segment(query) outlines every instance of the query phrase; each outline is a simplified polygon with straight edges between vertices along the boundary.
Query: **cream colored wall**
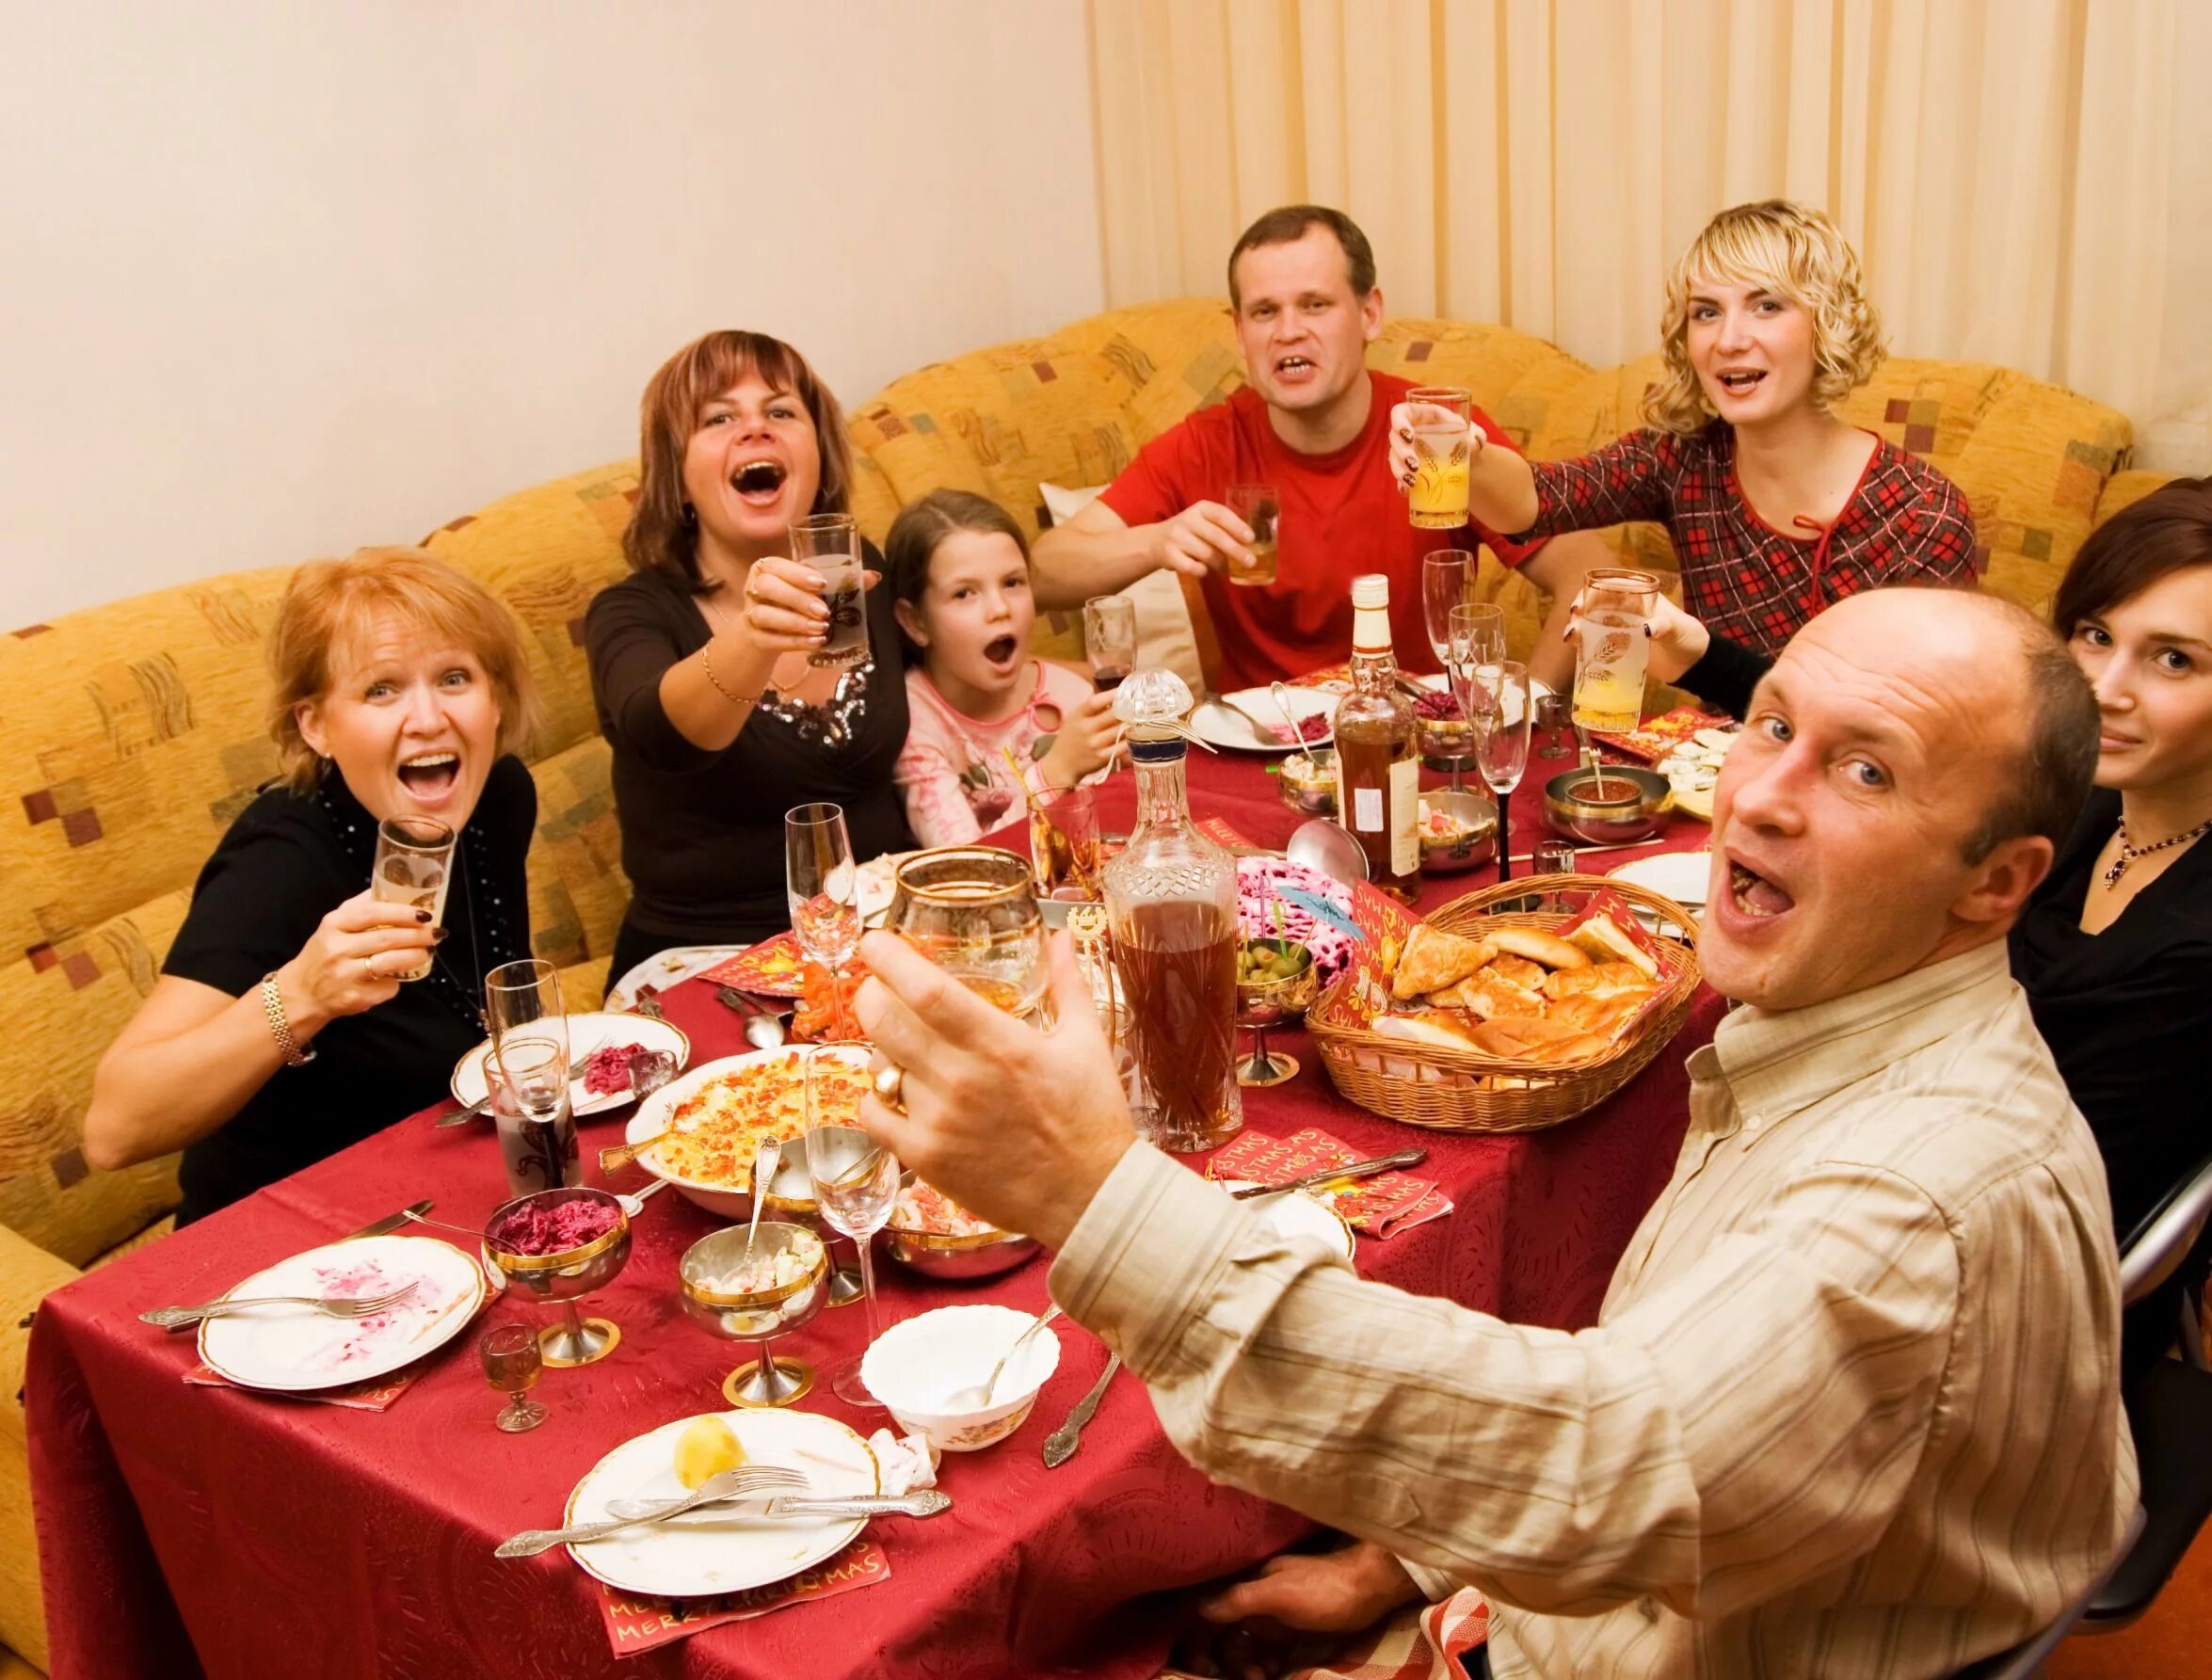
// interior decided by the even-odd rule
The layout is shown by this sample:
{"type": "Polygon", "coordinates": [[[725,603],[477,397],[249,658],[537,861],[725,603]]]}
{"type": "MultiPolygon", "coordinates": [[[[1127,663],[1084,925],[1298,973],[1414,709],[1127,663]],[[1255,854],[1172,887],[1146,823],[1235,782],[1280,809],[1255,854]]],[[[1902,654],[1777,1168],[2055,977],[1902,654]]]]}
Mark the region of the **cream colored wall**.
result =
{"type": "Polygon", "coordinates": [[[1102,307],[1083,0],[382,0],[348,7],[310,0],[0,0],[0,176],[8,185],[0,272],[0,630],[197,575],[412,538],[491,497],[633,451],[637,395],[655,364],[690,336],[720,325],[764,328],[797,343],[848,401],[928,360],[1066,322],[1102,307]]]}

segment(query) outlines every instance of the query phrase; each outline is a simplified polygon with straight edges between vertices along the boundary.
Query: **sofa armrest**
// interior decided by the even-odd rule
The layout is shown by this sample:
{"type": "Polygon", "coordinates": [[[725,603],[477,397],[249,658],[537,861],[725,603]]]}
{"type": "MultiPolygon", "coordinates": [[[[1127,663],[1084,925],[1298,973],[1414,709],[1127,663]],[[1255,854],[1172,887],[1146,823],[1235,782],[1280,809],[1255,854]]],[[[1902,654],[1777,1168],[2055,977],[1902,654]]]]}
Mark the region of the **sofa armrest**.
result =
{"type": "Polygon", "coordinates": [[[2093,525],[2101,525],[2114,515],[2174,480],[2175,474],[2130,469],[2112,474],[2102,487],[2093,515],[2093,525]]]}
{"type": "Polygon", "coordinates": [[[0,1640],[42,1669],[46,1664],[48,1647],[38,1568],[27,1458],[25,1419],[22,1398],[32,1316],[48,1293],[81,1275],[76,1268],[0,1224],[0,1640]]]}

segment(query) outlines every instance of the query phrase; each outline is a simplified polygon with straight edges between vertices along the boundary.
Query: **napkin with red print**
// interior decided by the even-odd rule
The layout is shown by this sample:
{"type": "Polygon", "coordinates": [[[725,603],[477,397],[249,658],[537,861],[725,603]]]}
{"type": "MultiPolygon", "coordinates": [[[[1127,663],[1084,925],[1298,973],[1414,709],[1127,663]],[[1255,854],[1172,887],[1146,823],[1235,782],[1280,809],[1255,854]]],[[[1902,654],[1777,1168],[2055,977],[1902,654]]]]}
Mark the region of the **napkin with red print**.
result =
{"type": "MultiPolygon", "coordinates": [[[[1210,1160],[1208,1176],[1266,1184],[1279,1183],[1362,1159],[1359,1153],[1322,1129],[1309,1128],[1281,1139],[1246,1131],[1210,1160]]],[[[1382,1240],[1450,1213],[1453,1207],[1434,1183],[1403,1171],[1391,1171],[1357,1182],[1330,1195],[1332,1206],[1355,1230],[1382,1240]]]]}
{"type": "MultiPolygon", "coordinates": [[[[386,1410],[413,1384],[415,1373],[410,1369],[377,1380],[328,1390],[285,1396],[349,1409],[381,1413],[386,1410]]],[[[235,1388],[239,1386],[200,1362],[186,1371],[184,1380],[187,1384],[235,1388]]]]}
{"type": "Polygon", "coordinates": [[[711,1597],[665,1599],[636,1597],[601,1586],[602,1615],[613,1652],[617,1657],[637,1655],[714,1626],[761,1616],[788,1606],[830,1597],[890,1578],[890,1567],[882,1546],[863,1532],[835,1556],[788,1579],[740,1592],[711,1597]]]}

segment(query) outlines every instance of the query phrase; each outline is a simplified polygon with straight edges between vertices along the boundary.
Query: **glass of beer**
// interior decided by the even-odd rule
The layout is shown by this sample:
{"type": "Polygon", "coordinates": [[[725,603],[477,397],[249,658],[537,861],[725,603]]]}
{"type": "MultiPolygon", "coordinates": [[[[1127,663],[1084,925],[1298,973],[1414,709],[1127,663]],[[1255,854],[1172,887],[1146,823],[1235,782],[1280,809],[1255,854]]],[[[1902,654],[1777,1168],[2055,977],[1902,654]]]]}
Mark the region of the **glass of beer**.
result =
{"type": "Polygon", "coordinates": [[[1415,528],[1448,529],[1466,525],[1468,520],[1468,432],[1472,404],[1471,392],[1457,388],[1433,387],[1409,390],[1406,401],[1416,456],[1416,474],[1408,494],[1409,521],[1415,528]]]}
{"type": "Polygon", "coordinates": [[[1572,719],[1578,729],[1616,733],[1635,729],[1641,723],[1649,642],[1643,631],[1658,599],[1660,580],[1652,572],[1622,568],[1600,568],[1586,573],[1578,617],[1578,638],[1572,719]]]}
{"type": "Polygon", "coordinates": [[[1031,861],[1008,851],[981,845],[931,849],[912,855],[894,871],[894,896],[886,924],[944,970],[1002,1010],[1042,1026],[1048,986],[1043,918],[1037,903],[1031,861]]]}
{"type": "MultiPolygon", "coordinates": [[[[372,893],[374,900],[428,912],[432,925],[441,924],[457,836],[449,825],[425,816],[399,816],[380,822],[372,871],[372,893]]],[[[425,979],[433,971],[434,951],[425,951],[416,966],[394,977],[409,982],[425,979]]]]}
{"type": "Polygon", "coordinates": [[[1226,505],[1253,530],[1252,561],[1249,565],[1232,558],[1226,578],[1233,584],[1248,586],[1273,585],[1277,579],[1277,542],[1280,516],[1280,497],[1276,488],[1269,484],[1231,485],[1226,493],[1226,505]]]}
{"type": "Polygon", "coordinates": [[[809,656],[809,664],[820,667],[848,668],[866,664],[871,653],[864,599],[864,568],[862,541],[856,520],[847,515],[826,514],[803,518],[791,527],[793,557],[820,572],[825,584],[824,599],[829,612],[827,638],[823,648],[809,656]]]}
{"type": "Polygon", "coordinates": [[[1134,601],[1122,595],[1095,597],[1084,603],[1083,616],[1085,651],[1093,666],[1095,691],[1107,692],[1117,688],[1134,667],[1138,637],[1134,601]]]}

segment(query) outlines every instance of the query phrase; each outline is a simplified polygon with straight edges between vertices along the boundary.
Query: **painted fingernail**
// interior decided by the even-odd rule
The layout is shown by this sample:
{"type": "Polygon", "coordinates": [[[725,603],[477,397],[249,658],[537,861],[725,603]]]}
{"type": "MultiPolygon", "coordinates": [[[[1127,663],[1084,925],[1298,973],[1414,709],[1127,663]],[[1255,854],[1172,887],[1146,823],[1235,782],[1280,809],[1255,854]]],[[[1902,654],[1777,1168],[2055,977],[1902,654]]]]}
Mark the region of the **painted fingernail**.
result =
{"type": "Polygon", "coordinates": [[[450,932],[447,928],[441,926],[432,929],[433,944],[441,942],[447,938],[450,932]]]}
{"type": "Polygon", "coordinates": [[[431,921],[432,918],[431,912],[426,909],[418,909],[415,913],[417,920],[422,923],[427,923],[431,921]]]}

